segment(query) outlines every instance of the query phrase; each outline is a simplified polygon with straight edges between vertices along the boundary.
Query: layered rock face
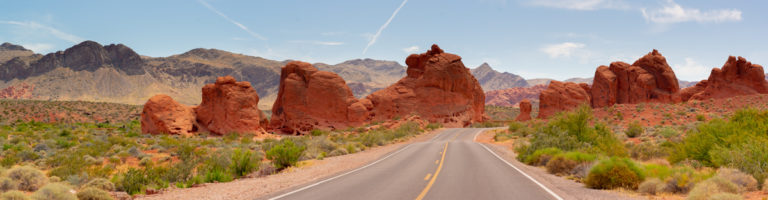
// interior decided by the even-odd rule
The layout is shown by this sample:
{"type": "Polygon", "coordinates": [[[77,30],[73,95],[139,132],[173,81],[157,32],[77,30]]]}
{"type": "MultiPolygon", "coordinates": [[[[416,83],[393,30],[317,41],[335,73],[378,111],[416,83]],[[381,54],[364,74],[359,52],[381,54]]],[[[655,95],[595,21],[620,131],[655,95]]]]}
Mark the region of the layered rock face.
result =
{"type": "Polygon", "coordinates": [[[337,129],[361,125],[368,119],[368,110],[371,106],[370,101],[356,99],[344,80],[336,74],[331,72],[320,71],[308,63],[297,61],[292,61],[282,68],[279,92],[273,107],[270,128],[279,130],[283,132],[296,134],[305,133],[315,128],[324,129],[337,129]]]}
{"type": "Polygon", "coordinates": [[[264,132],[264,128],[267,124],[266,118],[262,112],[258,109],[259,98],[257,92],[252,88],[250,83],[245,81],[237,82],[232,76],[218,77],[215,83],[204,86],[202,90],[202,103],[194,109],[197,116],[197,122],[212,133],[221,135],[235,132],[240,133],[259,133],[264,132]]]}
{"type": "Polygon", "coordinates": [[[520,110],[520,114],[517,116],[515,120],[518,121],[526,121],[531,120],[531,115],[532,107],[531,102],[527,99],[520,101],[519,106],[520,110]]]}
{"type": "Polygon", "coordinates": [[[521,87],[511,88],[500,90],[489,91],[485,93],[486,105],[503,106],[512,106],[517,104],[525,99],[537,99],[543,90],[544,90],[548,87],[547,84],[542,84],[529,87],[521,87]]]}
{"type": "Polygon", "coordinates": [[[141,125],[142,133],[157,134],[190,135],[199,130],[195,119],[195,113],[192,107],[187,106],[180,104],[167,95],[156,95],[149,99],[144,106],[141,115],[141,125]]]}
{"type": "Polygon", "coordinates": [[[422,116],[425,120],[442,123],[447,126],[455,127],[468,125],[474,122],[483,121],[485,96],[479,83],[461,61],[461,57],[457,55],[446,53],[436,45],[433,45],[430,50],[422,54],[412,54],[406,59],[407,69],[407,76],[385,89],[380,90],[366,97],[371,102],[373,107],[370,111],[373,121],[382,121],[414,114],[422,116]]]}
{"type": "Polygon", "coordinates": [[[761,65],[754,64],[741,57],[730,56],[722,68],[713,68],[708,79],[701,81],[692,87],[684,89],[681,93],[681,97],[686,101],[692,99],[697,100],[701,100],[713,98],[726,98],[736,96],[756,94],[764,94],[768,93],[768,83],[765,78],[764,70],[761,65]]]}
{"type": "Polygon", "coordinates": [[[666,60],[656,49],[652,52],[644,56],[631,65],[623,62],[615,62],[608,66],[602,66],[598,67],[595,73],[591,94],[593,107],[601,107],[610,106],[614,104],[630,104],[648,102],[661,102],[666,103],[679,102],[682,100],[676,94],[679,90],[678,80],[666,60]]]}
{"type": "Polygon", "coordinates": [[[590,90],[591,90],[590,86],[585,83],[578,84],[570,82],[551,81],[547,89],[542,92],[540,96],[539,113],[537,118],[547,118],[557,113],[557,112],[571,110],[583,104],[589,105],[591,101],[590,90]]]}
{"type": "Polygon", "coordinates": [[[186,135],[190,135],[200,131],[209,131],[214,134],[245,133],[265,133],[264,128],[267,124],[266,117],[257,107],[259,98],[256,92],[251,86],[249,82],[237,82],[232,76],[218,77],[215,83],[206,85],[202,90],[203,96],[202,102],[199,106],[193,107],[183,105],[175,101],[169,96],[161,94],[154,96],[148,100],[141,115],[142,133],[158,134],[162,133],[186,135]]]}

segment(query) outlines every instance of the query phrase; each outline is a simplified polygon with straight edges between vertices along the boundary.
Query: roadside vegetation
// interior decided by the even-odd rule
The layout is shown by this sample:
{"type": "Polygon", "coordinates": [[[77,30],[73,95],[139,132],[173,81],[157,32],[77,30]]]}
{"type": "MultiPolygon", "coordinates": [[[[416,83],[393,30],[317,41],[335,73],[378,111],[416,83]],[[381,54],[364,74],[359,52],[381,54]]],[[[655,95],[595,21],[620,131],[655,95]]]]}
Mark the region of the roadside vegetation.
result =
{"type": "MultiPolygon", "coordinates": [[[[156,135],[140,134],[140,123],[135,120],[122,123],[48,123],[19,120],[0,126],[0,194],[0,199],[111,199],[110,192],[124,192],[130,195],[152,193],[170,187],[185,188],[204,183],[227,182],[243,177],[254,177],[270,175],[315,160],[359,152],[374,147],[405,140],[424,131],[414,122],[406,122],[394,130],[380,129],[368,130],[361,128],[335,132],[316,130],[305,136],[284,136],[280,139],[266,139],[258,140],[252,135],[234,133],[221,136],[202,134],[190,137],[171,135],[156,135]],[[73,195],[70,190],[78,191],[73,195]]],[[[426,129],[437,129],[439,125],[429,124],[426,129]]]]}
{"type": "Polygon", "coordinates": [[[635,121],[628,123],[625,128],[618,125],[611,127],[598,119],[594,119],[591,110],[588,106],[583,106],[576,110],[560,114],[546,121],[536,120],[524,123],[514,122],[509,124],[507,131],[496,133],[494,140],[499,141],[514,140],[517,159],[526,164],[546,168],[547,172],[583,183],[587,187],[595,189],[612,189],[621,188],[647,195],[684,195],[693,200],[718,198],[727,199],[741,199],[743,194],[760,190],[768,191],[768,166],[768,112],[754,109],[741,109],[725,119],[713,118],[708,121],[700,116],[693,124],[646,127],[635,121]]]}

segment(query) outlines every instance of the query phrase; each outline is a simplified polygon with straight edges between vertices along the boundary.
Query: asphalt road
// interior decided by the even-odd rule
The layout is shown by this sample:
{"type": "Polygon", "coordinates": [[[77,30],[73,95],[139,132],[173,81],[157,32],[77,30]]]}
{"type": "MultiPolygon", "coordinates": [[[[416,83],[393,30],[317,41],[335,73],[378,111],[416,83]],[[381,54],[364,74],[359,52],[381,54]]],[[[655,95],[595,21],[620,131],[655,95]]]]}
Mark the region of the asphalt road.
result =
{"type": "Polygon", "coordinates": [[[286,192],[271,198],[276,199],[322,200],[363,199],[438,199],[442,200],[457,199],[467,200],[488,199],[523,199],[527,200],[550,199],[555,200],[560,198],[540,184],[504,161],[482,144],[474,142],[474,137],[483,129],[445,129],[429,141],[410,144],[374,162],[346,173],[286,192]]]}

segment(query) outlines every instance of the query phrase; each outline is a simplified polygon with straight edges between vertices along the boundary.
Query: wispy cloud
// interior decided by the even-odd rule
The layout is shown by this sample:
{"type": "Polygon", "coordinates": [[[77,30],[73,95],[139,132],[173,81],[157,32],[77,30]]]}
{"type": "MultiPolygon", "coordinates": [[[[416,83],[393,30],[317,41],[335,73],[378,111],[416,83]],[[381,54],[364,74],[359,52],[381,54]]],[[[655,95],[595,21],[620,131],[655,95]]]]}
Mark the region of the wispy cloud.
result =
{"type": "Polygon", "coordinates": [[[73,43],[78,43],[84,40],[83,38],[67,33],[61,31],[55,28],[49,26],[43,25],[33,21],[28,21],[24,22],[20,21],[0,21],[0,24],[5,24],[21,26],[27,28],[38,30],[42,30],[50,34],[59,39],[67,41],[73,43]]]}
{"type": "Polygon", "coordinates": [[[406,53],[415,53],[419,51],[419,47],[417,46],[411,46],[409,47],[401,49],[406,53]]]}
{"type": "Polygon", "coordinates": [[[565,43],[546,45],[539,50],[543,52],[546,54],[551,58],[561,58],[559,57],[569,58],[573,55],[578,51],[584,48],[586,45],[581,43],[567,42],[563,42],[565,43]]]}
{"type": "Polygon", "coordinates": [[[297,40],[288,41],[291,43],[297,43],[312,44],[316,45],[333,46],[337,46],[346,44],[344,42],[330,41],[315,41],[297,40]]]}
{"type": "Polygon", "coordinates": [[[562,9],[575,10],[586,10],[584,11],[603,9],[625,9],[630,8],[628,4],[621,0],[533,0],[528,2],[528,4],[535,6],[549,7],[562,9]]]}
{"type": "Polygon", "coordinates": [[[660,8],[650,10],[643,8],[641,11],[646,21],[661,24],[668,24],[686,22],[694,21],[700,23],[709,23],[707,22],[718,23],[732,21],[742,21],[742,12],[737,9],[720,9],[705,11],[693,8],[685,8],[678,4],[672,0],[668,0],[664,6],[660,8]]]}
{"type": "Polygon", "coordinates": [[[53,49],[54,47],[54,45],[53,44],[41,43],[34,43],[32,44],[21,44],[21,46],[22,46],[37,53],[43,53],[53,49]]]}
{"type": "Polygon", "coordinates": [[[206,2],[202,0],[198,0],[198,2],[213,12],[217,14],[246,32],[252,36],[258,39],[263,40],[267,40],[266,38],[252,31],[247,27],[241,23],[232,19],[212,6],[206,2]]]}
{"type": "Polygon", "coordinates": [[[401,4],[393,13],[390,17],[380,28],[377,32],[377,33],[372,36],[369,42],[362,52],[364,54],[367,52],[368,48],[374,44],[379,36],[380,36],[382,32],[391,22],[400,10],[407,2],[409,0],[404,0],[401,4]]]}
{"type": "Polygon", "coordinates": [[[707,67],[695,61],[693,58],[687,57],[684,64],[672,65],[673,69],[678,78],[684,80],[697,80],[706,79],[711,71],[712,68],[707,67]]]}

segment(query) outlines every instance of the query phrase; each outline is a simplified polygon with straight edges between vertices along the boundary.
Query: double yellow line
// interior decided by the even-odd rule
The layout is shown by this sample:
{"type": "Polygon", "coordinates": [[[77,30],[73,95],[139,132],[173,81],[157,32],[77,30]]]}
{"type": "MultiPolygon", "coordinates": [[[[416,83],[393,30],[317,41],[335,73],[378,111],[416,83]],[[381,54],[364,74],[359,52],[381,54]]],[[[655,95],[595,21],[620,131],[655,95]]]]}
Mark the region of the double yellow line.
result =
{"type": "Polygon", "coordinates": [[[439,174],[441,170],[444,163],[445,156],[447,152],[448,143],[452,142],[453,141],[458,137],[459,133],[457,133],[451,140],[445,143],[444,148],[442,152],[441,159],[439,163],[438,167],[435,172],[430,181],[420,194],[415,200],[422,200],[426,195],[431,188],[439,174]]]}

